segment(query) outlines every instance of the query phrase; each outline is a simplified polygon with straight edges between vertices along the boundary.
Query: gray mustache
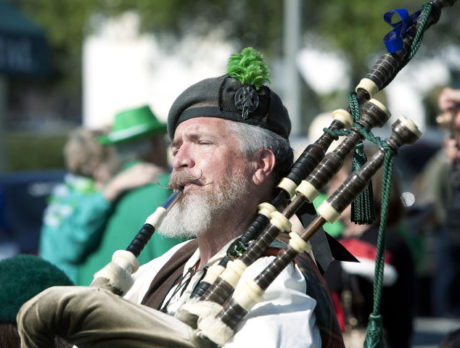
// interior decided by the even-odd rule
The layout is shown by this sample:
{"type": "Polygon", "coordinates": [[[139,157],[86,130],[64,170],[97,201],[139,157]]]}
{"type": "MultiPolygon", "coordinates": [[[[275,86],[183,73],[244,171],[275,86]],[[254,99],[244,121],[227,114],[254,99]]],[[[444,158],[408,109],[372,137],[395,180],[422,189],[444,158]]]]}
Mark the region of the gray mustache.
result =
{"type": "Polygon", "coordinates": [[[195,176],[185,170],[183,171],[176,172],[171,175],[168,187],[173,190],[182,190],[185,185],[189,183],[200,184],[200,180],[202,177],[202,172],[200,169],[200,176],[198,177],[195,176]]]}

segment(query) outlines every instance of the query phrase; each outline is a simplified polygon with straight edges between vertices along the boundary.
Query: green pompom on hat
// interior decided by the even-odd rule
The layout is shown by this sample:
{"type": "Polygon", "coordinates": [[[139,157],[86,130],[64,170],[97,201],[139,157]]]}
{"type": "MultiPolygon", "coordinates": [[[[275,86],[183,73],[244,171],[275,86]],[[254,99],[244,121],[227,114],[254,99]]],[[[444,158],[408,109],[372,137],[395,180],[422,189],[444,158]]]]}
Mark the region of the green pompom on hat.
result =
{"type": "Polygon", "coordinates": [[[49,262],[39,257],[31,255],[24,254],[5,259],[0,262],[0,323],[16,323],[16,316],[21,306],[30,299],[42,291],[53,286],[64,286],[73,285],[72,281],[65,275],[65,273],[49,262]]]}
{"type": "Polygon", "coordinates": [[[147,104],[143,106],[122,111],[116,114],[109,134],[100,136],[98,140],[101,144],[106,145],[116,144],[136,140],[159,134],[166,134],[167,130],[167,125],[159,121],[147,104]]]}
{"type": "Polygon", "coordinates": [[[269,83],[270,72],[264,61],[261,53],[250,47],[243,49],[241,53],[235,53],[230,56],[227,65],[227,74],[238,80],[244,85],[253,85],[257,91],[262,87],[263,84],[269,83]]]}
{"type": "Polygon", "coordinates": [[[203,80],[189,87],[178,96],[171,107],[168,117],[168,130],[170,138],[173,139],[176,127],[182,122],[197,117],[214,117],[261,127],[269,130],[288,140],[291,126],[288,112],[278,95],[266,85],[269,81],[270,72],[263,60],[262,54],[251,47],[243,49],[241,53],[233,54],[229,59],[227,67],[227,74],[222,76],[203,80]]]}

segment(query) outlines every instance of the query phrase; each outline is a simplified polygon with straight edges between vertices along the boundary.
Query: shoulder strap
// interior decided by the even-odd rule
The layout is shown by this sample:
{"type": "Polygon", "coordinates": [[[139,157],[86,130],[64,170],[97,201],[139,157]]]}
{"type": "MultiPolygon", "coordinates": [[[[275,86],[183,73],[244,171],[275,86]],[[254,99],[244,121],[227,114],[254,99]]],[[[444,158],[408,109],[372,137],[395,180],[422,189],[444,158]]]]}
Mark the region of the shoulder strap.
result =
{"type": "Polygon", "coordinates": [[[156,275],[152,281],[148,290],[141,303],[155,309],[159,309],[164,299],[171,287],[174,281],[183,271],[185,264],[197,249],[198,246],[196,238],[187,243],[177,251],[156,275]]]}

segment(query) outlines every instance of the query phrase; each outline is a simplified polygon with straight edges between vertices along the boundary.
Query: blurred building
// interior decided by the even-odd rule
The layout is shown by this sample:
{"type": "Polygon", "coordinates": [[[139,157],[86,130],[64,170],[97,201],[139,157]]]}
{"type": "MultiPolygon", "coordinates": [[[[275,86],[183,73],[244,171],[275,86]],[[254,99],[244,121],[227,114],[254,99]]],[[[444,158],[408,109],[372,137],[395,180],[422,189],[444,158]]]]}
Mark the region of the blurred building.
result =
{"type": "Polygon", "coordinates": [[[178,42],[171,43],[166,49],[153,34],[139,34],[139,17],[131,11],[116,19],[102,20],[98,31],[86,39],[84,44],[83,63],[83,124],[90,127],[97,127],[109,124],[112,120],[114,114],[120,110],[148,103],[160,119],[166,120],[169,109],[176,97],[188,86],[204,78],[221,75],[225,72],[227,59],[234,50],[231,45],[220,40],[219,33],[213,33],[205,40],[192,37],[187,37],[178,42]]]}

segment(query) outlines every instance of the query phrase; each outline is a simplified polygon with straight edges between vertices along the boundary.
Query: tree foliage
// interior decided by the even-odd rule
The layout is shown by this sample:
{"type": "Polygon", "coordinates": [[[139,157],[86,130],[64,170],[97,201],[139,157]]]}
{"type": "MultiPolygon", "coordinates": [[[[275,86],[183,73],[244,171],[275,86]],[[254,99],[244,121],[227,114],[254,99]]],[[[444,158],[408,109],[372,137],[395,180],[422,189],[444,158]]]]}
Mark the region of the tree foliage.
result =
{"type": "MultiPolygon", "coordinates": [[[[175,44],[174,39],[190,33],[206,35],[214,30],[224,34],[223,39],[231,41],[237,48],[251,46],[262,52],[268,60],[282,56],[283,41],[284,1],[279,0],[34,0],[2,0],[14,3],[45,29],[52,49],[53,74],[45,81],[10,82],[10,95],[20,98],[27,94],[24,87],[46,89],[41,95],[52,96],[56,109],[50,113],[70,118],[81,112],[82,60],[83,39],[98,28],[98,19],[115,17],[127,11],[135,11],[140,15],[142,31],[156,34],[157,38],[167,38],[163,43],[175,44]]],[[[310,46],[324,46],[339,51],[350,64],[353,84],[365,73],[375,57],[384,52],[383,37],[391,28],[383,19],[383,13],[394,8],[407,8],[411,13],[420,8],[424,2],[417,0],[381,0],[377,1],[359,0],[332,0],[328,1],[301,1],[301,13],[303,44],[310,46]]],[[[417,56],[435,55],[442,46],[460,42],[460,4],[444,10],[440,21],[426,33],[423,44],[417,56]]],[[[318,97],[312,90],[305,87],[303,103],[307,103],[312,114],[321,109],[318,97]]],[[[7,147],[13,158],[26,158],[28,152],[17,152],[10,143],[7,147]]],[[[13,97],[11,104],[20,105],[13,97]]],[[[22,168],[24,164],[17,164],[14,168],[22,168]]],[[[34,162],[37,168],[45,166],[34,162]]],[[[335,94],[327,97],[337,99],[335,94]]],[[[31,111],[36,117],[37,110],[31,111]]],[[[24,113],[22,109],[15,114],[24,113]]]]}
{"type": "MultiPolygon", "coordinates": [[[[316,31],[326,38],[330,44],[344,54],[351,66],[354,76],[360,76],[367,71],[370,58],[378,53],[382,53],[386,50],[382,38],[393,28],[383,20],[384,13],[391,9],[406,8],[410,14],[421,8],[423,3],[417,0],[405,0],[404,3],[396,0],[376,1],[370,3],[365,0],[336,0],[325,2],[314,11],[318,14],[318,21],[312,29],[316,31]]],[[[459,14],[459,8],[453,7],[443,10],[440,22],[428,29],[424,38],[423,49],[419,54],[425,55],[436,52],[440,44],[457,43],[460,29],[453,26],[459,21],[454,20],[455,14],[459,14]]],[[[395,16],[393,22],[400,21],[399,17],[395,16]]]]}
{"type": "MultiPolygon", "coordinates": [[[[57,78],[65,76],[68,78],[81,73],[81,50],[84,37],[95,28],[94,23],[89,20],[95,13],[110,18],[132,9],[140,14],[142,31],[176,37],[192,32],[202,36],[214,30],[219,30],[225,34],[224,39],[230,40],[240,47],[252,46],[262,51],[266,57],[276,57],[282,55],[283,21],[283,1],[278,0],[112,0],[10,0],[25,10],[46,28],[54,51],[54,65],[58,73],[57,78]]],[[[359,76],[366,71],[370,57],[385,50],[381,39],[392,28],[383,19],[383,14],[390,9],[404,7],[413,12],[421,7],[422,2],[415,0],[390,0],[370,2],[366,0],[335,0],[331,1],[302,1],[302,29],[304,34],[312,34],[326,40],[328,46],[339,51],[350,63],[354,76],[359,76]]],[[[460,25],[456,19],[459,13],[459,8],[454,6],[443,11],[440,23],[430,29],[430,34],[425,36],[424,53],[435,52],[440,44],[457,43],[460,35],[460,25]]]]}

